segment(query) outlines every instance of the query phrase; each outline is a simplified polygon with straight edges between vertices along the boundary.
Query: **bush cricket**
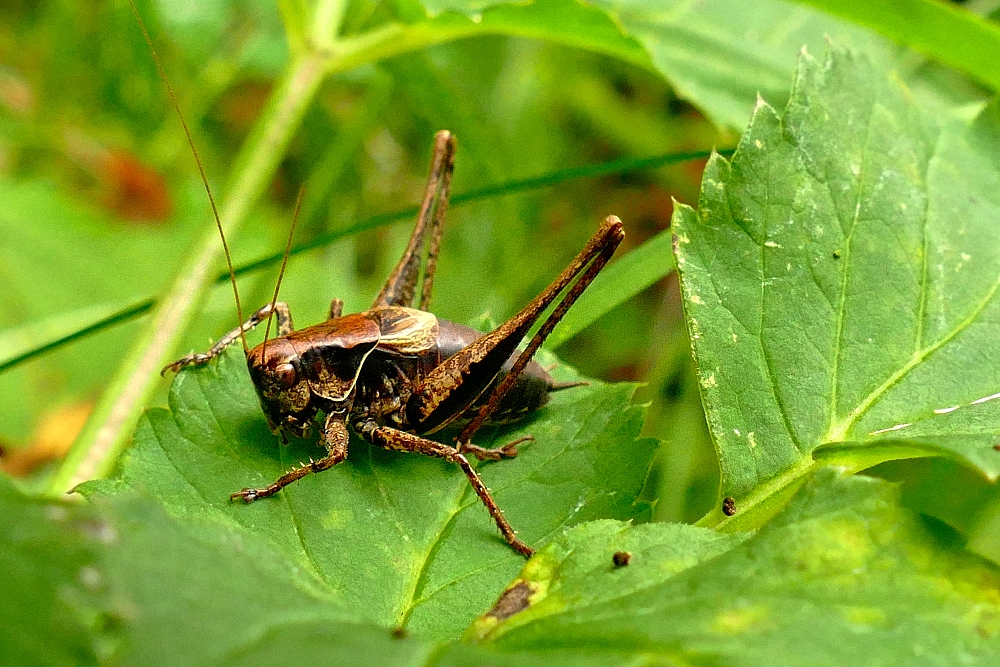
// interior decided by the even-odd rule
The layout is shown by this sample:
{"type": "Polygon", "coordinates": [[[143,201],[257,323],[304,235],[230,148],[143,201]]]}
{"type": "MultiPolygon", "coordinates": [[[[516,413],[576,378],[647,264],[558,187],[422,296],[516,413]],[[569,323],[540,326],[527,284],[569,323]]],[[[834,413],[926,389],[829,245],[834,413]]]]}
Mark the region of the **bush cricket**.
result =
{"type": "MultiPolygon", "coordinates": [[[[332,300],[327,321],[295,331],[288,305],[277,300],[280,273],[273,300],[244,321],[227,244],[212,201],[233,284],[241,324],[204,353],[192,353],[168,365],[163,371],[207,363],[236,341],[242,341],[248,368],[270,429],[284,440],[287,433],[305,438],[321,415],[320,441],[327,455],[292,469],[264,488],[246,488],[229,496],[249,503],[272,495],[307,474],[324,471],[347,459],[350,430],[374,446],[444,459],[459,466],[508,543],[516,551],[529,557],[534,550],[520,540],[465,455],[494,460],[516,457],[518,443],[534,439],[529,436],[489,450],[471,443],[474,435],[483,425],[508,423],[522,418],[546,404],[549,393],[581,383],[557,383],[532,357],[562,317],[610,259],[624,237],[620,219],[610,215],[578,255],[548,287],[518,313],[486,335],[471,328],[443,320],[428,312],[454,165],[456,139],[449,131],[436,133],[432,163],[416,224],[404,253],[369,310],[344,316],[340,299],[332,300]],[[250,350],[244,334],[267,319],[264,342],[250,350]],[[451,446],[425,437],[447,427],[462,427],[451,446]],[[516,349],[549,306],[555,306],[521,353],[516,349]],[[272,317],[277,321],[277,336],[269,338],[272,317]]],[[[137,10],[132,6],[168,90],[169,85],[137,10]]],[[[186,122],[180,117],[193,152],[201,167],[186,122]]],[[[213,196],[202,173],[210,201],[213,196]]],[[[171,92],[174,109],[181,114],[171,92]]]]}

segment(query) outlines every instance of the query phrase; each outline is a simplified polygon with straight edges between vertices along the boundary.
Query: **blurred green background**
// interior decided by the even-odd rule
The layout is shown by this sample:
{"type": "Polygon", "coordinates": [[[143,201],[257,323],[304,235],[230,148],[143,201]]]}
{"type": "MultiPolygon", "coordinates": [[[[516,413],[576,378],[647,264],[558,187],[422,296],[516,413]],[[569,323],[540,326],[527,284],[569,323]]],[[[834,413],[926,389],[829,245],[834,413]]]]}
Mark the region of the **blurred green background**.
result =
{"type": "MultiPolygon", "coordinates": [[[[0,275],[5,286],[0,292],[0,349],[20,349],[162,292],[211,219],[193,159],[141,34],[125,2],[6,3],[0,17],[0,275]]],[[[417,204],[426,174],[432,135],[445,127],[460,138],[453,194],[575,166],[732,145],[736,136],[723,134],[674,94],[661,77],[616,59],[537,40],[489,36],[458,41],[356,68],[325,80],[262,203],[230,243],[237,265],[282,249],[297,189],[310,184],[297,235],[299,242],[417,204]]],[[[668,227],[674,199],[695,203],[703,161],[690,161],[668,167],[565,181],[528,192],[502,194],[452,207],[446,229],[433,309],[441,317],[482,327],[513,314],[560,271],[608,213],[623,218],[628,238],[620,255],[668,227]]],[[[694,521],[715,501],[718,473],[702,416],[674,275],[615,309],[556,350],[563,360],[596,379],[644,382],[636,400],[651,403],[646,432],[663,440],[659,471],[651,478],[649,493],[659,496],[658,519],[694,521]]],[[[270,3],[219,0],[208,2],[139,2],[216,194],[223,199],[228,169],[290,56],[278,7],[270,3]]],[[[138,330],[139,320],[122,323],[0,374],[0,441],[6,471],[40,482],[72,440],[138,330]]],[[[281,292],[300,327],[321,320],[332,296],[343,298],[349,311],[368,307],[410,232],[410,218],[299,255],[291,260],[281,292]]],[[[202,348],[236,322],[230,289],[220,284],[176,355],[202,348]]],[[[268,301],[277,266],[242,276],[240,286],[247,311],[268,301]]],[[[357,2],[348,6],[347,30],[399,9],[393,4],[357,2]]],[[[153,403],[164,404],[168,376],[153,403]]]]}

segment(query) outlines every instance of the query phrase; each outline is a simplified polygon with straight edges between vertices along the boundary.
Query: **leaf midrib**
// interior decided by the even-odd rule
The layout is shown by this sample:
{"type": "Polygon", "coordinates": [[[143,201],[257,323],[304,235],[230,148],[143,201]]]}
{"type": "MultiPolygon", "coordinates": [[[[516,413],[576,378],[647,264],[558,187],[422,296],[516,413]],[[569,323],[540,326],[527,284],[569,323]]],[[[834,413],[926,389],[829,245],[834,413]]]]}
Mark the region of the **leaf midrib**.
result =
{"type": "MultiPolygon", "coordinates": [[[[832,420],[822,444],[843,441],[850,430],[883,396],[915,368],[950,342],[977,320],[993,300],[1000,286],[1000,273],[983,297],[972,310],[970,314],[936,342],[922,349],[925,306],[927,295],[928,240],[927,236],[929,197],[929,191],[924,213],[922,248],[923,252],[923,272],[921,278],[921,299],[915,350],[909,361],[889,377],[859,403],[857,407],[842,420],[836,421],[832,420]]],[[[944,131],[938,134],[934,149],[928,159],[928,165],[936,157],[944,131]]]]}
{"type": "MultiPolygon", "coordinates": [[[[830,395],[828,433],[832,431],[837,420],[837,405],[840,376],[840,356],[843,343],[843,330],[847,307],[847,288],[849,279],[852,242],[860,216],[862,199],[865,191],[864,187],[871,131],[871,120],[875,109],[870,107],[865,128],[865,138],[862,149],[861,162],[858,178],[858,191],[855,199],[850,228],[845,236],[844,245],[843,270],[842,268],[836,330],[834,338],[833,359],[830,377],[830,395]]],[[[831,195],[829,178],[824,182],[831,195]]],[[[831,202],[836,210],[835,198],[831,197],[831,202]]],[[[837,211],[838,224],[840,215],[837,211]]]]}
{"type": "Polygon", "coordinates": [[[423,587],[433,561],[433,556],[445,538],[451,532],[450,528],[457,517],[468,504],[463,502],[470,489],[469,484],[464,484],[458,487],[458,491],[453,497],[451,504],[451,509],[447,516],[446,520],[442,521],[435,537],[423,554],[419,568],[410,569],[417,574],[411,577],[405,588],[405,594],[395,615],[397,627],[405,627],[417,606],[422,602],[422,597],[418,597],[420,591],[423,587]]]}

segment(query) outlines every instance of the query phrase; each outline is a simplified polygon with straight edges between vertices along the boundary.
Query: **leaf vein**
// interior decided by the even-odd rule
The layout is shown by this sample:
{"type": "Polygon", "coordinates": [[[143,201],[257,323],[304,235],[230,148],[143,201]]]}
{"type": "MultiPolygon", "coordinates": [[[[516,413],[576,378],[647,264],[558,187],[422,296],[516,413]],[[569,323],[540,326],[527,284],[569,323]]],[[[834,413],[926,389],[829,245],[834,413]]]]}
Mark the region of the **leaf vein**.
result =
{"type": "MultiPolygon", "coordinates": [[[[852,239],[860,217],[861,203],[864,192],[864,185],[874,109],[872,107],[866,117],[865,138],[862,145],[861,162],[857,183],[858,189],[850,226],[845,235],[839,301],[837,309],[837,320],[833,343],[833,359],[830,376],[830,421],[828,430],[832,430],[833,425],[837,418],[837,404],[840,364],[840,354],[843,343],[844,322],[846,317],[847,287],[850,269],[852,239]]],[[[836,200],[830,187],[830,182],[828,177],[824,183],[830,193],[838,221],[840,223],[840,212],[836,210],[836,200]]]]}
{"type": "Polygon", "coordinates": [[[406,588],[406,593],[397,613],[398,625],[404,628],[414,610],[422,601],[419,597],[432,563],[433,556],[439,549],[446,537],[450,534],[455,520],[463,508],[462,502],[470,487],[467,483],[459,486],[459,490],[452,502],[452,507],[447,519],[442,523],[439,531],[424,553],[416,570],[416,576],[412,578],[406,588]]]}

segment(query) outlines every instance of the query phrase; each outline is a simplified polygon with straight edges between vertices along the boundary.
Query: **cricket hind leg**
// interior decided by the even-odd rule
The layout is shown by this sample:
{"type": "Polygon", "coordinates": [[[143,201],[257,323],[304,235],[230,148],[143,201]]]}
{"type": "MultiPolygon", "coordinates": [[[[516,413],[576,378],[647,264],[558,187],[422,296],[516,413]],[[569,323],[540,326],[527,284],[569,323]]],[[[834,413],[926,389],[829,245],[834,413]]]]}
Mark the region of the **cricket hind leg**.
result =
{"type": "Polygon", "coordinates": [[[490,391],[489,398],[456,439],[460,451],[488,453],[489,459],[497,454],[503,456],[505,447],[487,451],[472,445],[471,438],[501,404],[550,332],[610,259],[624,237],[620,220],[610,215],[584,248],[563,272],[549,286],[521,311],[492,331],[447,359],[432,370],[414,390],[406,406],[406,414],[412,428],[419,433],[432,433],[449,424],[476,402],[495,379],[520,342],[543,313],[566,290],[565,294],[522,352],[501,382],[490,391]]]}
{"type": "Polygon", "coordinates": [[[261,488],[246,488],[229,496],[231,501],[241,499],[246,503],[250,503],[261,498],[272,496],[289,484],[309,474],[322,472],[345,460],[347,456],[347,447],[349,439],[349,435],[345,424],[341,417],[332,415],[327,417],[322,438],[327,450],[327,456],[317,460],[310,459],[309,463],[294,467],[268,486],[261,488]]]}
{"type": "Polygon", "coordinates": [[[575,277],[579,276],[540,327],[503,380],[490,396],[489,400],[469,424],[464,427],[457,439],[459,451],[466,451],[475,446],[470,443],[472,437],[501,403],[506,394],[513,388],[518,378],[547,337],[569,309],[611,258],[624,237],[621,221],[616,216],[609,216],[581,252],[545,291],[512,319],[523,319],[529,323],[529,328],[575,277]]]}
{"type": "Polygon", "coordinates": [[[410,307],[414,305],[418,274],[423,258],[426,232],[429,224],[430,236],[418,307],[423,311],[429,308],[444,218],[447,211],[456,145],[456,139],[449,131],[441,130],[435,136],[434,155],[418,218],[407,247],[398,263],[373,304],[373,308],[392,306],[410,307]]]}
{"type": "MultiPolygon", "coordinates": [[[[200,365],[206,363],[220,354],[230,345],[240,339],[241,335],[253,329],[270,315],[272,311],[272,304],[269,303],[254,313],[242,324],[226,334],[205,353],[191,353],[165,366],[161,371],[162,376],[168,371],[178,372],[182,367],[190,365],[200,365]]],[[[290,310],[285,302],[274,302],[273,310],[277,324],[277,331],[279,336],[286,335],[294,330],[290,310]]]]}
{"type": "Polygon", "coordinates": [[[515,532],[492,497],[492,495],[466,457],[456,448],[385,426],[381,426],[372,421],[364,421],[356,429],[360,436],[374,445],[391,450],[416,453],[441,459],[457,464],[469,480],[470,484],[484,505],[506,541],[514,550],[528,558],[534,553],[533,549],[518,538],[515,532]]]}
{"type": "Polygon", "coordinates": [[[481,460],[491,460],[496,461],[509,458],[515,458],[519,452],[516,446],[526,442],[534,442],[536,438],[532,435],[527,435],[507,443],[501,447],[493,448],[486,448],[473,444],[470,442],[461,443],[459,450],[463,453],[471,454],[481,460]]]}

